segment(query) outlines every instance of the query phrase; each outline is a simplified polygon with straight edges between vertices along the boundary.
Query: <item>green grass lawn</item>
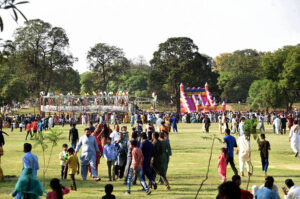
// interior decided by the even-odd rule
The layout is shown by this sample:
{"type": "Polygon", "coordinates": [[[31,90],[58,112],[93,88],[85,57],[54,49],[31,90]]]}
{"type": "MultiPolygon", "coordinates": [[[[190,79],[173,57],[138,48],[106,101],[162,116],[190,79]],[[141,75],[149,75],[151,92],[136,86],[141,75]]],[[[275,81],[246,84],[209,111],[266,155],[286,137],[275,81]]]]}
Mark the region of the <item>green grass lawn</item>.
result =
{"type": "MultiPolygon", "coordinates": [[[[114,185],[114,194],[119,198],[194,198],[199,185],[206,172],[209,155],[209,149],[212,141],[203,139],[202,124],[179,124],[179,134],[170,133],[170,140],[173,154],[171,157],[167,176],[171,187],[171,191],[166,191],[162,185],[158,186],[158,189],[152,192],[151,196],[146,196],[144,192],[139,191],[141,186],[133,186],[131,196],[124,195],[127,186],[123,185],[123,180],[111,183],[114,185]]],[[[271,145],[269,170],[268,174],[274,176],[275,182],[279,187],[284,186],[284,180],[287,178],[292,178],[296,185],[300,185],[300,158],[295,158],[288,141],[288,135],[273,135],[271,131],[271,126],[267,126],[268,130],[266,136],[271,145]]],[[[3,170],[5,175],[20,175],[22,167],[23,145],[25,137],[25,132],[21,133],[17,130],[11,133],[9,129],[4,130],[10,134],[9,138],[5,135],[6,141],[4,148],[4,155],[1,160],[3,170]]],[[[80,176],[76,176],[76,180],[78,188],[78,192],[72,192],[63,198],[100,198],[104,193],[104,187],[108,182],[106,161],[102,157],[99,172],[102,179],[100,182],[95,182],[90,179],[83,181],[80,176]]],[[[200,193],[198,198],[215,198],[218,186],[221,178],[217,172],[217,165],[220,148],[224,145],[221,143],[216,143],[213,151],[213,155],[209,177],[200,193]]],[[[69,143],[67,139],[68,135],[69,125],[63,128],[64,134],[64,138],[54,150],[47,175],[46,190],[50,191],[49,184],[50,178],[60,178],[60,168],[58,155],[61,150],[62,143],[69,143]]],[[[253,141],[251,144],[252,150],[252,162],[254,166],[254,175],[251,179],[250,187],[255,184],[260,185],[265,181],[261,169],[260,157],[257,148],[257,143],[253,141]]],[[[0,199],[11,198],[9,194],[13,189],[18,178],[10,178],[0,183],[0,199]]],[[[42,180],[42,174],[41,170],[43,166],[41,151],[41,147],[37,146],[32,149],[33,153],[38,155],[41,168],[38,173],[38,178],[42,180]]],[[[234,174],[229,166],[227,170],[227,175],[229,179],[234,174]]],[[[211,128],[212,133],[217,133],[217,124],[213,124],[211,128]]],[[[241,188],[245,188],[247,178],[244,176],[241,188]]],[[[83,134],[83,126],[78,126],[80,134],[83,134]]],[[[61,183],[65,185],[70,185],[68,180],[61,183]]],[[[238,169],[238,159],[236,156],[235,162],[238,169]]],[[[282,191],[279,195],[283,196],[282,191]]],[[[222,138],[223,134],[218,136],[222,138]]],[[[33,144],[33,141],[28,141],[33,144]]]]}

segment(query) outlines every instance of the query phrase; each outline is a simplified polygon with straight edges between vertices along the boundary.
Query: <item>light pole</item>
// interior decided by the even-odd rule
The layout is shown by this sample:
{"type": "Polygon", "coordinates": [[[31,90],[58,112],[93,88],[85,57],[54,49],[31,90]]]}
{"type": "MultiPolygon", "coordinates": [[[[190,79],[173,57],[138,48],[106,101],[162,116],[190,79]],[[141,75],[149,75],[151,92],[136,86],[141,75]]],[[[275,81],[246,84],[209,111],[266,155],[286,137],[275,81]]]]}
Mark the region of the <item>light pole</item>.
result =
{"type": "Polygon", "coordinates": [[[238,106],[239,112],[240,114],[240,101],[238,101],[238,106]]]}

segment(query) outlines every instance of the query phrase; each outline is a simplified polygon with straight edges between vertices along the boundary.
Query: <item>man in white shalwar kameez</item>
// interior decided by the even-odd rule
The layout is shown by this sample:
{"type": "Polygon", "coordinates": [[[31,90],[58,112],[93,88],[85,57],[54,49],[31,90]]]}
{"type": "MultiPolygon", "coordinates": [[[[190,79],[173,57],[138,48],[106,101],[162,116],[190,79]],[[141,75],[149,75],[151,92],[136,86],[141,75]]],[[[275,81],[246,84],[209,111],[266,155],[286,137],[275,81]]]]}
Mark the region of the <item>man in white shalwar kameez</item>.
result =
{"type": "Polygon", "coordinates": [[[222,135],[222,125],[223,127],[222,122],[222,117],[220,114],[218,117],[219,131],[222,135]]]}
{"type": "Polygon", "coordinates": [[[280,118],[278,116],[273,120],[273,124],[275,128],[276,134],[279,134],[280,130],[280,126],[281,122],[280,118]]]}
{"type": "Polygon", "coordinates": [[[251,159],[251,154],[250,141],[247,139],[246,139],[245,135],[241,135],[243,136],[240,136],[237,142],[238,147],[237,152],[238,154],[239,152],[239,163],[241,175],[244,176],[244,166],[246,162],[246,166],[248,174],[249,175],[251,175],[250,171],[251,159]]]}
{"type": "Polygon", "coordinates": [[[53,119],[50,115],[48,122],[48,127],[49,129],[53,128],[53,119]]]}
{"type": "Polygon", "coordinates": [[[238,126],[239,130],[239,135],[241,136],[245,135],[245,126],[244,128],[245,124],[245,119],[243,116],[240,123],[239,124],[239,128],[238,126]]]}
{"type": "Polygon", "coordinates": [[[90,166],[92,174],[92,176],[95,181],[99,181],[100,180],[97,176],[96,163],[96,157],[97,155],[100,156],[100,153],[98,145],[95,137],[90,135],[92,134],[91,133],[89,128],[86,128],[85,131],[85,135],[81,136],[77,145],[75,152],[78,153],[82,145],[81,156],[80,154],[81,168],[81,173],[83,180],[86,180],[87,175],[88,171],[88,167],[90,166]]]}
{"type": "Polygon", "coordinates": [[[265,132],[264,121],[264,116],[263,115],[259,117],[259,129],[260,133],[262,129],[264,133],[265,132]]]}
{"type": "Polygon", "coordinates": [[[237,127],[236,129],[237,123],[235,116],[234,116],[231,121],[231,131],[233,134],[237,132],[237,127]]]}
{"type": "Polygon", "coordinates": [[[111,116],[111,124],[115,124],[115,113],[112,113],[111,116]]]}
{"type": "Polygon", "coordinates": [[[81,117],[82,125],[86,125],[87,124],[86,119],[86,115],[84,113],[81,117]]]}
{"type": "Polygon", "coordinates": [[[293,126],[291,128],[289,138],[289,142],[290,140],[292,150],[295,152],[295,157],[297,157],[299,152],[299,142],[300,126],[298,125],[298,121],[295,121],[293,126]]]}

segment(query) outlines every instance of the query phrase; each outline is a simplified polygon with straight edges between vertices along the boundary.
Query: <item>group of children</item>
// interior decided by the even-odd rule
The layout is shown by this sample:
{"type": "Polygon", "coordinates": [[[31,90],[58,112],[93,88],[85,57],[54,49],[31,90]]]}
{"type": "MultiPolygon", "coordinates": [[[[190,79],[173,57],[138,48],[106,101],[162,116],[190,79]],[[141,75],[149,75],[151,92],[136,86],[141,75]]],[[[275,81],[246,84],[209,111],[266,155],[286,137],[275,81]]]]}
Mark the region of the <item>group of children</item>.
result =
{"type": "Polygon", "coordinates": [[[60,152],[59,156],[61,168],[61,179],[67,179],[67,173],[69,174],[71,181],[71,190],[72,190],[76,191],[77,189],[75,180],[75,176],[76,172],[78,176],[79,173],[80,167],[78,157],[74,154],[75,152],[76,151],[72,148],[68,148],[68,146],[67,144],[63,144],[62,149],[63,149],[62,152],[60,152]]]}

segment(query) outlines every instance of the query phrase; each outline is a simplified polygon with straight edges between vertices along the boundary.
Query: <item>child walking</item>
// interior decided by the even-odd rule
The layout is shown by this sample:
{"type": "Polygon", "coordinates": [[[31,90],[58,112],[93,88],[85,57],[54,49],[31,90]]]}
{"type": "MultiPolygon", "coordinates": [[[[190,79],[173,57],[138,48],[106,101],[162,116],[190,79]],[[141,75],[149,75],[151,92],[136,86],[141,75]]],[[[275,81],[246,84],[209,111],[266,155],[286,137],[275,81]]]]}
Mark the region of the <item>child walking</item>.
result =
{"type": "Polygon", "coordinates": [[[67,144],[63,144],[62,146],[62,150],[59,154],[60,163],[61,167],[61,180],[66,179],[67,179],[67,174],[68,168],[66,164],[67,164],[67,161],[69,156],[67,152],[68,148],[68,145],[67,144]],[[66,170],[66,172],[64,171],[66,170]],[[66,169],[65,168],[66,166],[66,169]]]}
{"type": "Polygon", "coordinates": [[[47,193],[47,199],[63,199],[63,195],[68,194],[70,191],[71,190],[67,187],[62,186],[60,183],[59,179],[55,178],[53,178],[50,182],[50,186],[52,190],[52,191],[47,193]]]}
{"type": "Polygon", "coordinates": [[[226,176],[227,160],[226,162],[227,158],[227,152],[226,148],[221,148],[221,155],[219,157],[218,168],[218,172],[221,176],[222,178],[222,182],[225,182],[226,180],[226,176]]]}
{"type": "Polygon", "coordinates": [[[111,143],[111,137],[108,137],[107,139],[107,143],[104,147],[103,152],[104,158],[105,158],[107,162],[108,170],[109,181],[111,181],[112,179],[111,177],[114,177],[113,178],[113,181],[115,181],[115,161],[117,153],[117,151],[114,145],[112,144],[111,143]],[[113,165],[113,176],[112,176],[111,175],[111,168],[113,165]]]}
{"type": "Polygon", "coordinates": [[[75,152],[73,148],[69,148],[67,151],[69,156],[64,171],[65,173],[67,168],[68,167],[70,179],[71,179],[71,190],[75,190],[76,191],[77,189],[75,181],[75,177],[76,171],[78,176],[80,167],[78,157],[73,153],[75,152]]]}

